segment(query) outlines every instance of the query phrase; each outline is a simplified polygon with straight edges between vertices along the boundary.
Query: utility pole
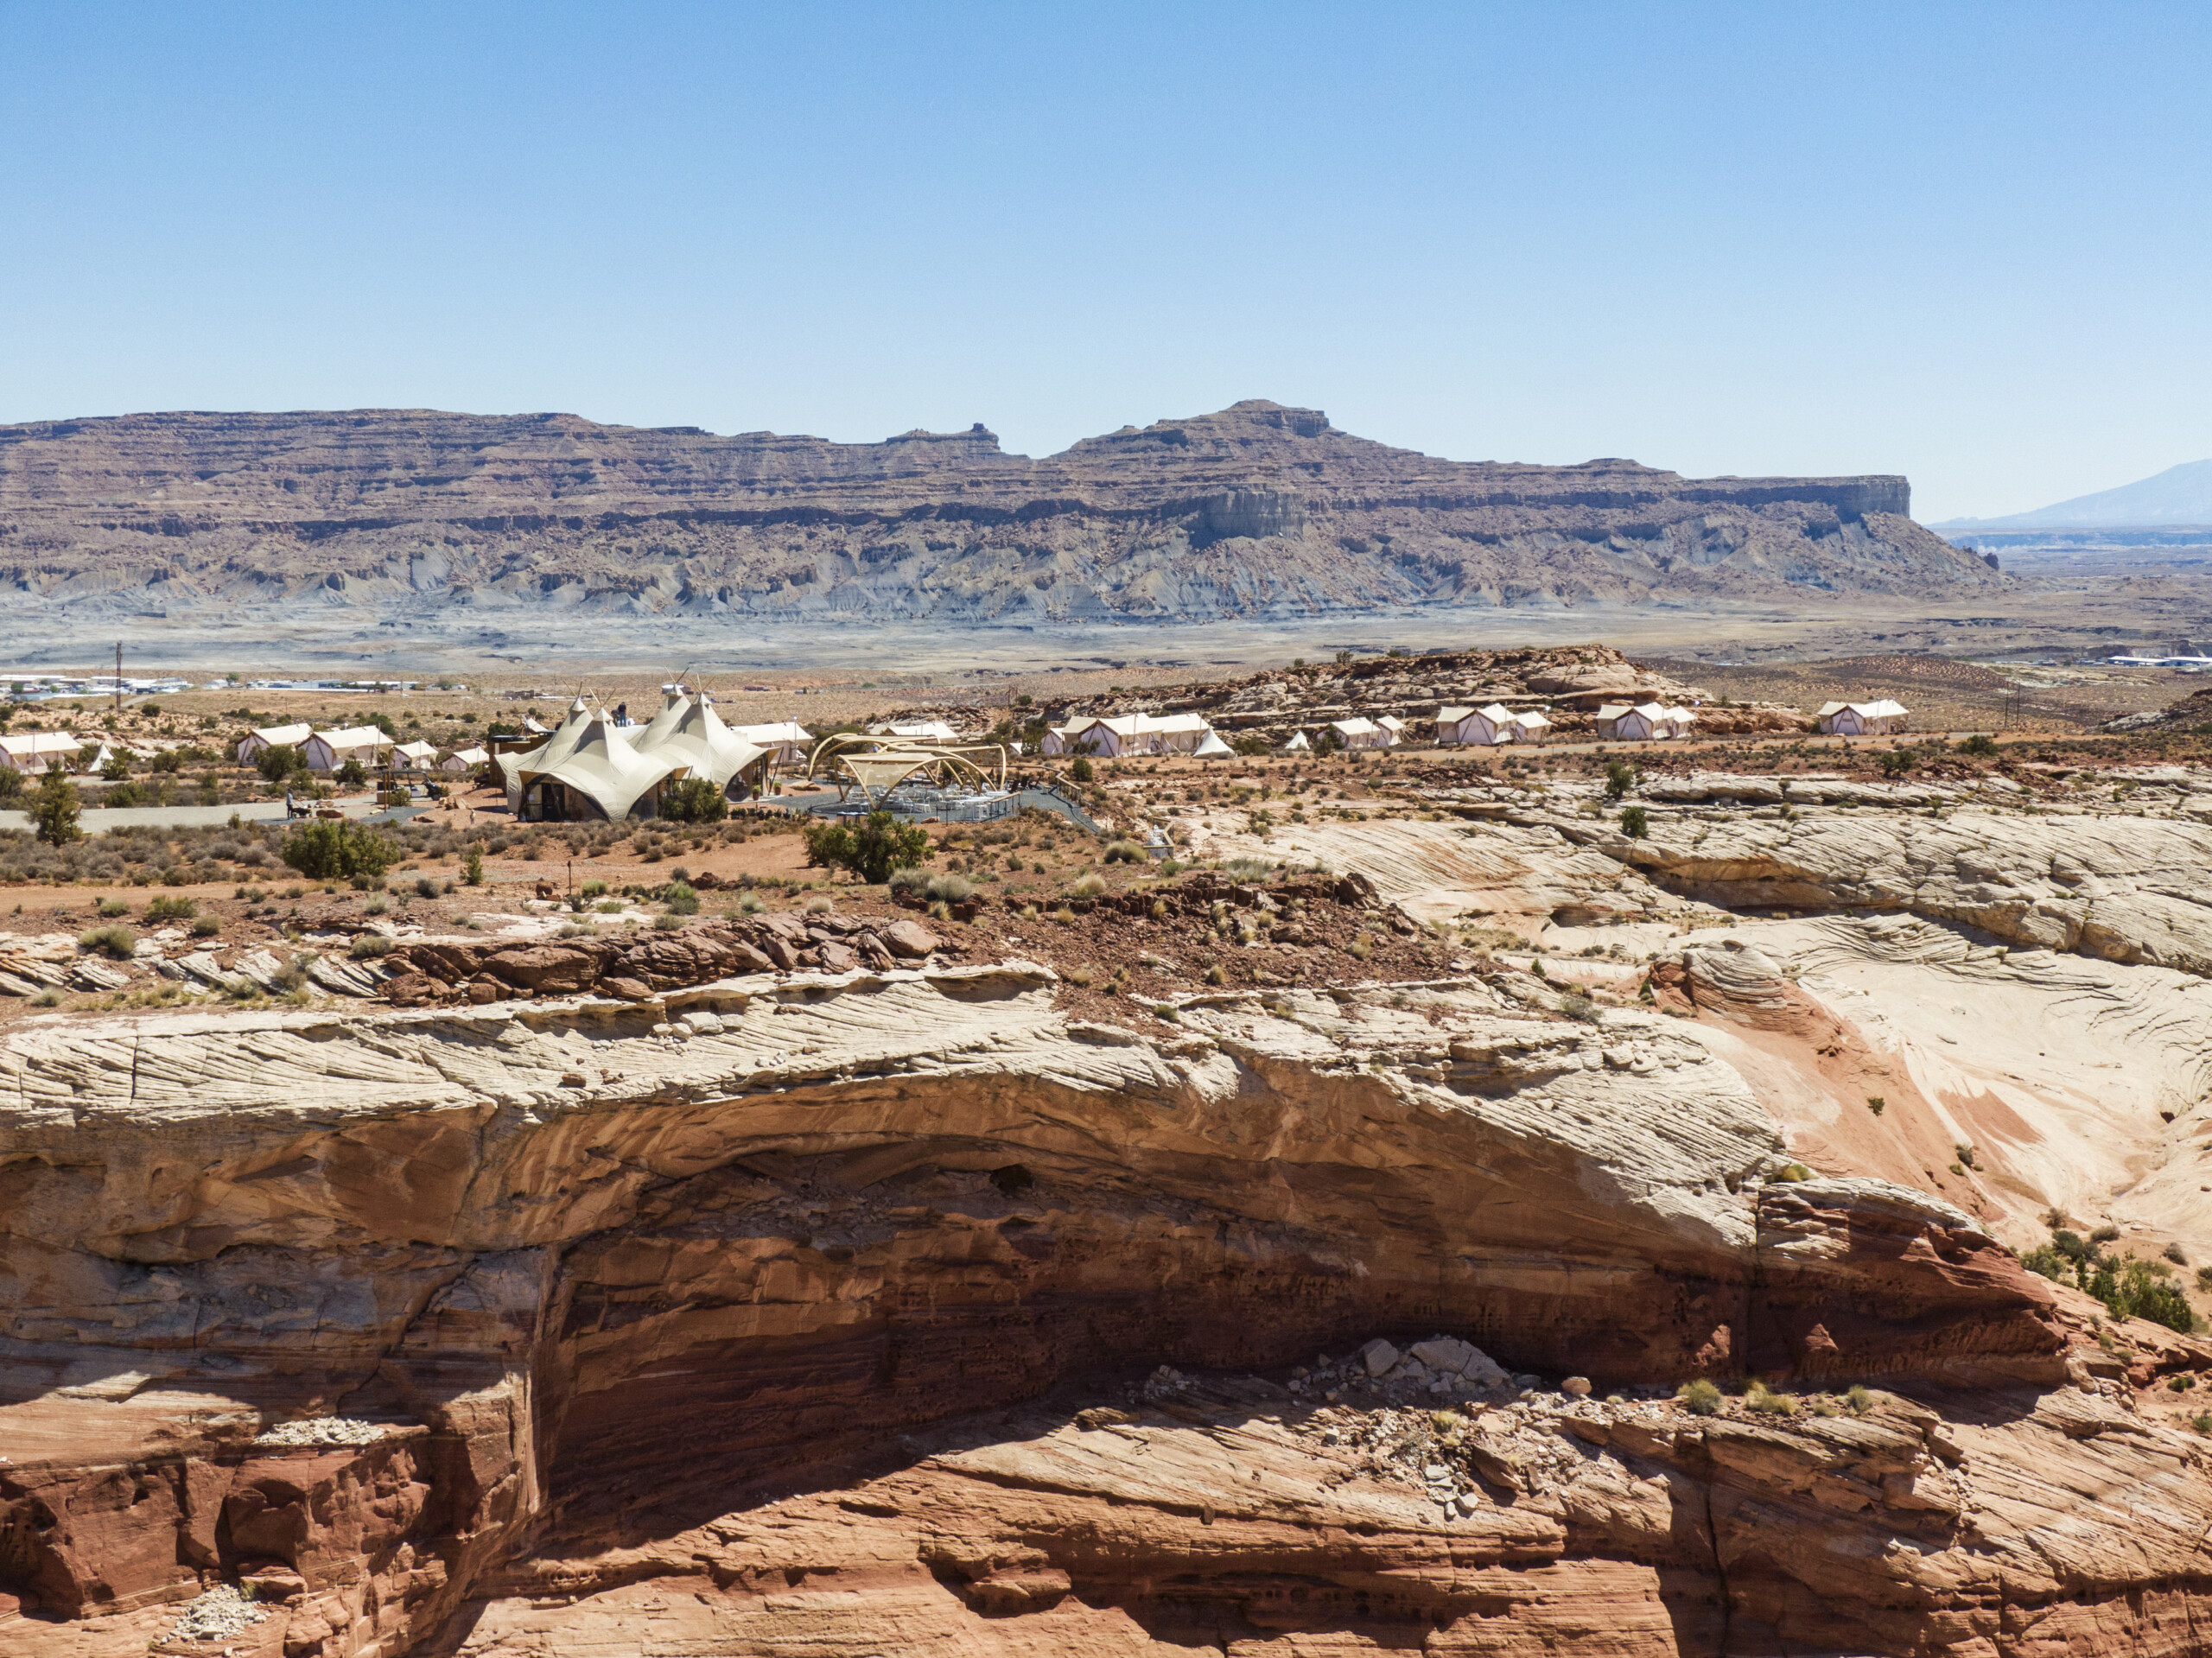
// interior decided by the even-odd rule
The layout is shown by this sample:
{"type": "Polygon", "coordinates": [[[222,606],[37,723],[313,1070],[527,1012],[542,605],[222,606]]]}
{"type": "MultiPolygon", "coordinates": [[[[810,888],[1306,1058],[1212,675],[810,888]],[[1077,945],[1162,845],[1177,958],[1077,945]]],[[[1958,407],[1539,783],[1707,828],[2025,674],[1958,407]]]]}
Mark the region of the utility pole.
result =
{"type": "Polygon", "coordinates": [[[123,684],[121,671],[121,663],[122,644],[118,640],[115,648],[115,677],[114,702],[116,712],[121,712],[123,684]]]}

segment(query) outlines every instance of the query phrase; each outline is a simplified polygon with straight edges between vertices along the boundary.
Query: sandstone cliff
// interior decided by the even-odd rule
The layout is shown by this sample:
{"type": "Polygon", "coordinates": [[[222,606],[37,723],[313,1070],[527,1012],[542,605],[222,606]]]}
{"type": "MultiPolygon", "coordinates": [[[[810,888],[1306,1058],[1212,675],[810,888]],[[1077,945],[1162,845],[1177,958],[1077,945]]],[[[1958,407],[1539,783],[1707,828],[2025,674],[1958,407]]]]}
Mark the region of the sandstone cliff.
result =
{"type": "Polygon", "coordinates": [[[186,616],[211,607],[283,601],[296,617],[509,612],[1010,623],[1310,614],[1435,604],[1493,606],[1732,594],[1967,593],[2000,580],[1983,562],[1914,524],[1902,477],[1690,480],[1620,460],[1556,467],[1448,462],[1345,435],[1319,412],[1252,401],[1218,413],[1086,440],[1045,461],[1007,455],[983,429],[847,446],[810,438],[603,427],[569,416],[483,417],[406,410],[271,415],[175,413],[0,428],[0,573],[18,606],[186,616]]]}
{"type": "Polygon", "coordinates": [[[1873,1178],[1800,1179],[1771,1103],[1707,1043],[1654,1013],[1580,1024],[1527,978],[1186,995],[1173,1022],[1086,1025],[1063,1012],[1048,969],[1007,964],[746,976],[613,1000],[555,997],[446,1011],[170,1014],[29,1026],[0,1044],[1,1444],[1,1651],[280,1654],[1148,1650],[1201,1641],[1255,1654],[1317,1649],[1987,1652],[2197,1651],[2209,1496],[2197,1441],[2137,1408],[2134,1387],[2195,1373],[2212,1352],[2144,1327],[2113,1352],[2090,1342],[2080,1298],[2026,1274],[1976,1221],[1942,1199],[1873,1178]],[[1326,1399],[1284,1369],[1306,1355],[1456,1331],[1523,1375],[1478,1396],[1441,1369],[1421,1388],[1325,1369],[1326,1399]],[[1665,1397],[1676,1381],[1750,1370],[1815,1390],[1859,1380],[1891,1388],[1859,1415],[1693,1418],[1665,1397]],[[1475,1439],[1427,1409],[1465,1399],[1475,1439]],[[1544,1391],[1574,1375],[1617,1401],[1544,1391]]]}

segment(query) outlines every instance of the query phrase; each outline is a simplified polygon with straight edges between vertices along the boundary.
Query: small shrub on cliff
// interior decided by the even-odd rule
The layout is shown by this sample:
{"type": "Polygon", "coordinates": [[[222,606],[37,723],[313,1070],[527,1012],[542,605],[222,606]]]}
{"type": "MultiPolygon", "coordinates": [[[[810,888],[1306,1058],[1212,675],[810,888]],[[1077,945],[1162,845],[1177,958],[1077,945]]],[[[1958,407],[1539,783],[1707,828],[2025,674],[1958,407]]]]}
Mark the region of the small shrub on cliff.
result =
{"type": "Polygon", "coordinates": [[[1102,876],[1094,873],[1080,878],[1068,888],[1068,895],[1076,898],[1091,898],[1102,895],[1108,890],[1107,884],[1102,876]]]}
{"type": "Polygon", "coordinates": [[[1798,1408],[1797,1400],[1789,1394],[1772,1391],[1762,1381],[1753,1380],[1745,1395],[1746,1407],[1756,1413],[1783,1415],[1795,1415],[1798,1408]]]}
{"type": "Polygon", "coordinates": [[[1863,1414],[1872,1408],[1874,1401],[1872,1394],[1863,1384],[1853,1384],[1847,1391],[1845,1396],[1845,1405],[1855,1414],[1863,1414]]]}
{"type": "Polygon", "coordinates": [[[1109,864],[1117,863],[1141,864],[1147,861],[1147,854],[1141,844],[1127,840],[1117,840],[1109,844],[1104,852],[1104,861],[1109,864]]]}
{"type": "Polygon", "coordinates": [[[1648,817],[1646,809],[1639,804],[1623,808],[1619,819],[1619,826],[1624,835],[1632,840],[1640,840],[1648,837],[1648,817]]]}
{"type": "Polygon", "coordinates": [[[89,930],[79,937],[78,944],[81,950],[102,952],[115,960],[129,960],[135,952],[137,937],[131,929],[118,924],[89,930]]]}
{"type": "Polygon", "coordinates": [[[350,953],[355,960],[373,960],[389,954],[393,946],[391,939],[379,934],[365,933],[355,937],[351,946],[350,953]]]}
{"type": "Polygon", "coordinates": [[[197,915],[197,905],[194,900],[186,898],[163,895],[154,898],[148,905],[144,918],[149,924],[175,920],[190,920],[197,915]]]}
{"type": "Polygon", "coordinates": [[[1605,770],[1605,793],[1608,799],[1618,800],[1635,785],[1636,777],[1633,768],[1618,758],[1607,760],[1605,770]]]}
{"type": "Polygon", "coordinates": [[[1960,745],[1962,753],[1980,758],[1993,756],[1998,751],[1998,746],[1989,734],[1977,734],[1967,736],[1960,745]]]}
{"type": "Polygon", "coordinates": [[[699,912],[700,901],[695,889],[686,882],[676,881],[666,889],[664,902],[668,913],[677,916],[693,915],[699,912]]]}
{"type": "Polygon", "coordinates": [[[1685,1409],[1694,1415],[1711,1416],[1719,1413],[1722,1398],[1719,1389],[1709,1380],[1700,1378],[1685,1384],[1677,1390],[1676,1398],[1685,1409]]]}

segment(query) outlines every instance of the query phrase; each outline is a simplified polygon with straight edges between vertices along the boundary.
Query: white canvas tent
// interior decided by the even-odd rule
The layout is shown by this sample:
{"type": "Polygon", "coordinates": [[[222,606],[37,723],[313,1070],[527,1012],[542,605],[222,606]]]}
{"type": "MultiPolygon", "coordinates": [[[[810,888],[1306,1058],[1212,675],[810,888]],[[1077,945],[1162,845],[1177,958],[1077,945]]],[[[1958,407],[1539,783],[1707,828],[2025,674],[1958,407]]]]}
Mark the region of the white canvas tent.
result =
{"type": "Polygon", "coordinates": [[[396,745],[392,752],[392,765],[395,770],[429,770],[436,759],[437,750],[435,745],[419,740],[412,743],[396,745]]]}
{"type": "Polygon", "coordinates": [[[1215,732],[1210,730],[1203,742],[1192,752],[1194,757],[1209,759],[1233,755],[1234,750],[1215,732]]]}
{"type": "Polygon", "coordinates": [[[1847,736],[1891,735],[1905,728],[1910,711],[1893,700],[1884,699],[1863,703],[1831,702],[1821,706],[1817,715],[1819,729],[1824,734],[1847,736]]]}
{"type": "Polygon", "coordinates": [[[275,746],[300,747],[312,734],[313,728],[309,723],[302,722],[273,727],[255,728],[238,744],[235,751],[238,763],[242,765],[254,765],[263,753],[275,746]]]}
{"type": "Polygon", "coordinates": [[[1510,723],[1514,732],[1512,740],[1523,743],[1540,743],[1545,740],[1552,730],[1552,722],[1540,711],[1521,711],[1511,715],[1510,723]]]}
{"type": "Polygon", "coordinates": [[[954,742],[958,740],[958,734],[943,720],[917,721],[880,722],[868,727],[868,734],[888,735],[912,741],[954,742]]]}
{"type": "MultiPolygon", "coordinates": [[[[1687,736],[1694,727],[1695,715],[1693,710],[1653,702],[1623,709],[1611,720],[1611,737],[1619,740],[1662,740],[1687,736]]],[[[1603,719],[1611,710],[1601,708],[1600,735],[1606,735],[1603,719]]]]}
{"type": "Polygon", "coordinates": [[[1596,711],[1594,717],[1595,734],[1599,740],[1619,740],[1618,721],[1633,712],[1631,705],[1608,703],[1601,705],[1596,711]]]}
{"type": "Polygon", "coordinates": [[[1296,732],[1282,746],[1281,752],[1286,754],[1310,753],[1312,746],[1302,729],[1296,732]]]}
{"type": "Polygon", "coordinates": [[[1347,750],[1389,747],[1396,742],[1396,734],[1363,717],[1329,721],[1329,727],[1336,733],[1342,746],[1347,750]]]}
{"type": "Polygon", "coordinates": [[[83,749],[82,742],[65,732],[41,732],[0,737],[0,764],[33,776],[54,769],[67,771],[75,764],[83,749]]]}
{"type": "Polygon", "coordinates": [[[778,765],[792,765],[803,759],[806,747],[813,742],[810,734],[796,720],[776,722],[728,727],[728,731],[745,741],[771,752],[778,765]]]}
{"type": "Polygon", "coordinates": [[[379,765],[384,752],[391,746],[391,740],[378,727],[368,726],[314,733],[300,746],[311,770],[333,772],[350,759],[357,760],[365,767],[379,765]]]}
{"type": "Polygon", "coordinates": [[[449,773],[464,773],[480,768],[489,758],[488,753],[480,747],[473,746],[454,752],[440,762],[438,769],[449,773]]]}

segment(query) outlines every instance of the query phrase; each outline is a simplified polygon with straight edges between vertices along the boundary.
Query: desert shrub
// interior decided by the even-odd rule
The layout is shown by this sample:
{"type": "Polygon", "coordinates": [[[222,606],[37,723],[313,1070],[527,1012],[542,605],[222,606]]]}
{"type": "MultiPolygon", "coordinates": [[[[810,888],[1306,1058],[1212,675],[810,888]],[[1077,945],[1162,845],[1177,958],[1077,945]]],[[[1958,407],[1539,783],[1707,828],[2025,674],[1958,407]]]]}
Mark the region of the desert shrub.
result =
{"type": "Polygon", "coordinates": [[[580,896],[588,900],[603,898],[609,890],[605,880],[594,879],[582,883],[579,890],[580,896]]]}
{"type": "Polygon", "coordinates": [[[1108,885],[1101,875],[1094,873],[1081,877],[1068,888],[1068,896],[1075,898],[1091,898],[1102,895],[1108,891],[1108,885]]]}
{"type": "Polygon", "coordinates": [[[695,890],[687,883],[680,880],[671,884],[665,891],[664,902],[668,913],[680,916],[697,914],[700,908],[700,901],[695,890]]]}
{"type": "Polygon", "coordinates": [[[116,960],[128,960],[133,956],[137,940],[135,932],[130,928],[118,924],[92,929],[81,934],[78,940],[79,949],[89,952],[101,952],[116,960]]]}
{"type": "Polygon", "coordinates": [[[441,895],[441,885],[434,877],[423,876],[416,879],[413,889],[416,896],[426,899],[432,899],[441,895]]]}
{"type": "Polygon", "coordinates": [[[1570,1019],[1586,1023],[1599,1023],[1603,1016],[1594,1001],[1588,994],[1580,991],[1569,991],[1561,997],[1560,1011],[1570,1019]]]}
{"type": "Polygon", "coordinates": [[[1969,755],[1984,758],[1994,755],[1998,751],[1998,746],[1989,734],[1974,734],[1964,739],[1960,746],[1962,753],[1969,755]]]}
{"type": "Polygon", "coordinates": [[[346,786],[354,788],[364,786],[368,780],[366,772],[357,758],[349,756],[337,769],[334,780],[346,786]]]}
{"type": "Polygon", "coordinates": [[[1684,1384],[1677,1390],[1676,1398],[1685,1409],[1696,1416],[1713,1416],[1719,1411],[1722,1395],[1717,1386],[1709,1380],[1700,1378],[1684,1384]]]}
{"type": "Polygon", "coordinates": [[[0,765],[0,800],[13,800],[22,794],[23,787],[22,774],[12,765],[0,765]]]}
{"type": "Polygon", "coordinates": [[[803,907],[804,913],[813,915],[823,915],[831,913],[835,907],[834,901],[826,896],[817,896],[807,900],[803,907]]]}
{"type": "Polygon", "coordinates": [[[1606,763],[1605,791],[1608,799],[1618,800],[1636,785],[1636,774],[1633,768],[1619,759],[1611,759],[1606,763]]]}
{"type": "Polygon", "coordinates": [[[1234,880],[1249,882],[1264,880],[1274,872],[1278,866],[1268,861],[1249,857],[1231,858],[1222,866],[1222,872],[1234,880]]]}
{"type": "Polygon", "coordinates": [[[219,936],[221,931],[221,922],[213,917],[201,917],[194,920],[189,929],[189,935],[195,938],[207,938],[219,936]]]}
{"type": "Polygon", "coordinates": [[[198,912],[195,900],[181,897],[159,896],[152,899],[146,907],[145,918],[149,924],[176,920],[191,920],[198,912]]]}
{"type": "Polygon", "coordinates": [[[353,938],[350,950],[351,956],[357,960],[374,960],[389,954],[393,948],[392,940],[379,934],[364,933],[353,938]]]}
{"type": "Polygon", "coordinates": [[[1754,1380],[1745,1393],[1745,1403],[1748,1409],[1760,1413],[1793,1415],[1798,1411],[1797,1401],[1789,1394],[1772,1391],[1761,1381],[1754,1380]]]}
{"type": "Polygon", "coordinates": [[[953,904],[965,902],[973,897],[976,889],[972,882],[961,875],[950,873],[930,875],[923,885],[923,894],[929,900],[953,904]]]}
{"type": "Polygon", "coordinates": [[[1089,784],[1094,780],[1095,770],[1088,756],[1078,754],[1072,759],[1069,770],[1071,779],[1080,784],[1089,784]]]}
{"type": "Polygon", "coordinates": [[[809,867],[845,869],[869,884],[885,883],[896,870],[918,866],[928,854],[928,834],[918,825],[902,824],[891,811],[874,811],[851,827],[834,821],[806,824],[803,830],[809,867]]]}
{"type": "Polygon", "coordinates": [[[663,791],[658,808],[659,816],[665,820],[683,823],[708,823],[723,821],[728,816],[728,802],[721,790],[706,778],[683,778],[663,791]]]}
{"type": "Polygon", "coordinates": [[[1109,843],[1103,853],[1104,862],[1141,864],[1147,861],[1147,855],[1143,847],[1137,843],[1128,840],[1118,840],[1109,843]]]}
{"type": "Polygon", "coordinates": [[[290,746],[276,746],[264,749],[256,759],[255,766],[257,772],[264,780],[273,785],[282,784],[296,774],[305,775],[310,771],[303,753],[290,746]]]}
{"type": "Polygon", "coordinates": [[[128,903],[118,898],[109,897],[99,900],[96,909],[99,916],[107,918],[118,918],[129,913],[130,906],[128,903]]]}
{"type": "Polygon", "coordinates": [[[43,777],[30,809],[37,841],[58,848],[83,839],[83,832],[79,823],[79,798],[75,786],[63,772],[49,770],[43,777]]]}
{"type": "Polygon", "coordinates": [[[1854,1384],[1847,1390],[1845,1399],[1846,1406],[1855,1414],[1863,1414],[1872,1408],[1874,1401],[1872,1394],[1863,1384],[1854,1384]]]}
{"type": "Polygon", "coordinates": [[[321,880],[378,879],[398,857],[398,848],[390,840],[365,827],[347,820],[313,822],[291,830],[279,853],[284,863],[310,879],[321,880]]]}
{"type": "Polygon", "coordinates": [[[1649,831],[1647,810],[1642,805],[1630,805],[1623,809],[1618,820],[1621,831],[1624,836],[1632,840],[1647,838],[1649,831]]]}

